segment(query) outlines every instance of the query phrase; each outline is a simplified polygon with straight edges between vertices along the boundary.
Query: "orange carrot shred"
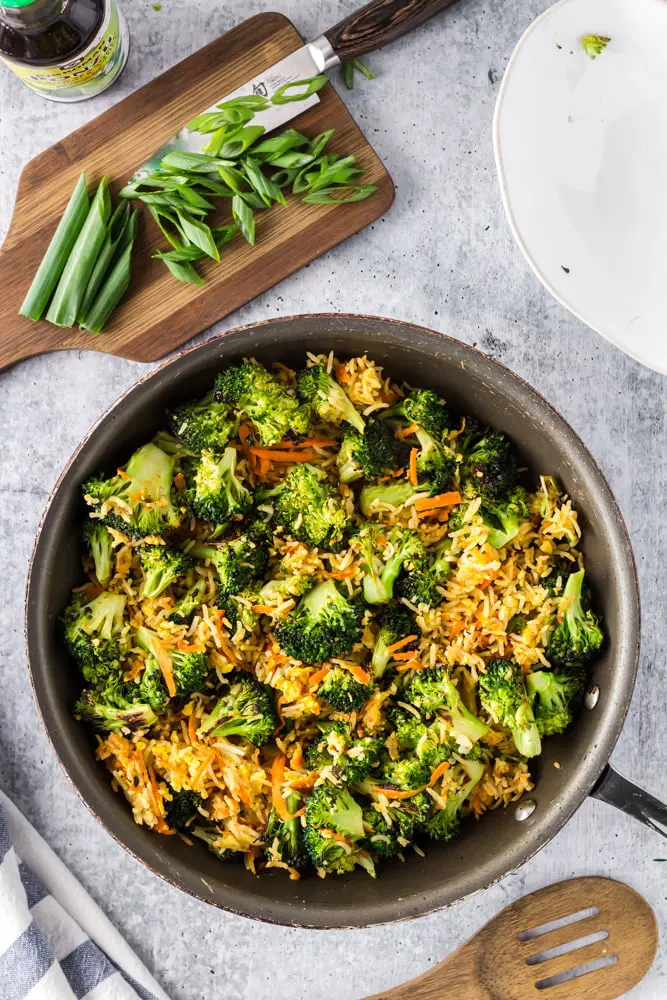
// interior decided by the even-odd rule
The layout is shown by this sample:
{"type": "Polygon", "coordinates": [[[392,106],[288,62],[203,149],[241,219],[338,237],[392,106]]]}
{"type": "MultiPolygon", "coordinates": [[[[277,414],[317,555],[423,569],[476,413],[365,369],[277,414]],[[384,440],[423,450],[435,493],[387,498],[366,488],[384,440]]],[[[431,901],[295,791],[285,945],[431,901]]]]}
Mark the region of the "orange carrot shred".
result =
{"type": "Polygon", "coordinates": [[[197,737],[196,724],[196,718],[193,712],[190,716],[188,722],[188,733],[190,740],[191,745],[195,745],[198,741],[197,737]]]}
{"type": "Polygon", "coordinates": [[[129,480],[131,478],[129,474],[123,469],[118,469],[116,473],[120,476],[119,477],[125,480],[129,480]]]}
{"type": "Polygon", "coordinates": [[[395,433],[395,437],[401,440],[414,434],[415,434],[418,429],[418,426],[415,422],[406,428],[398,428],[395,433]]]}
{"type": "Polygon", "coordinates": [[[418,638],[417,634],[412,634],[386,647],[386,652],[391,654],[397,651],[412,641],[418,638]]]}
{"type": "Polygon", "coordinates": [[[180,490],[185,489],[186,485],[186,480],[182,473],[179,472],[174,478],[174,484],[176,488],[180,490]]]}
{"type": "Polygon", "coordinates": [[[461,503],[461,494],[457,491],[452,491],[432,497],[419,498],[414,504],[415,509],[419,511],[429,510],[456,505],[461,503]]]}
{"type": "Polygon", "coordinates": [[[162,642],[158,640],[155,644],[157,649],[156,657],[161,671],[170,697],[176,697],[177,690],[173,674],[173,667],[171,657],[165,648],[162,642]]]}
{"type": "Polygon", "coordinates": [[[128,672],[124,674],[124,681],[130,681],[137,677],[141,670],[143,665],[143,661],[138,657],[134,662],[133,666],[128,672]]]}
{"type": "Polygon", "coordinates": [[[344,661],[343,665],[361,685],[366,685],[370,683],[370,674],[358,665],[344,661]]]}
{"type": "Polygon", "coordinates": [[[252,611],[257,614],[272,614],[275,610],[275,608],[265,605],[258,604],[250,607],[252,611]]]}
{"type": "Polygon", "coordinates": [[[406,661],[414,659],[415,655],[415,650],[409,650],[404,652],[396,652],[392,654],[392,659],[399,661],[407,660],[406,661]]]}
{"type": "Polygon", "coordinates": [[[312,674],[307,685],[312,688],[318,686],[320,682],[324,679],[331,669],[330,664],[324,664],[319,670],[312,674]]]}
{"type": "Polygon", "coordinates": [[[316,452],[312,451],[298,451],[294,450],[286,451],[274,451],[253,446],[250,449],[250,454],[259,459],[268,459],[269,461],[281,463],[312,462],[318,457],[316,452]]]}
{"type": "Polygon", "coordinates": [[[352,565],[343,570],[333,571],[329,571],[323,570],[325,577],[341,580],[353,577],[356,571],[356,566],[352,565]]]}
{"type": "Polygon", "coordinates": [[[432,771],[431,777],[428,783],[428,787],[432,787],[438,780],[450,767],[450,763],[447,761],[443,761],[432,771]]]}
{"type": "Polygon", "coordinates": [[[350,377],[344,364],[339,364],[336,368],[335,373],[337,381],[344,383],[351,381],[351,377],[350,377]]]}
{"type": "Polygon", "coordinates": [[[417,459],[418,449],[412,448],[410,452],[409,469],[409,482],[415,487],[417,487],[417,459]]]}
{"type": "Polygon", "coordinates": [[[281,787],[285,778],[285,765],[286,759],[284,754],[278,754],[274,760],[272,765],[271,774],[272,803],[278,814],[283,821],[287,820],[289,816],[287,805],[283,796],[281,787]]]}
{"type": "Polygon", "coordinates": [[[388,798],[401,799],[406,799],[414,796],[424,791],[427,786],[425,785],[413,790],[403,790],[383,788],[377,786],[372,788],[372,792],[375,794],[382,794],[388,798]]]}

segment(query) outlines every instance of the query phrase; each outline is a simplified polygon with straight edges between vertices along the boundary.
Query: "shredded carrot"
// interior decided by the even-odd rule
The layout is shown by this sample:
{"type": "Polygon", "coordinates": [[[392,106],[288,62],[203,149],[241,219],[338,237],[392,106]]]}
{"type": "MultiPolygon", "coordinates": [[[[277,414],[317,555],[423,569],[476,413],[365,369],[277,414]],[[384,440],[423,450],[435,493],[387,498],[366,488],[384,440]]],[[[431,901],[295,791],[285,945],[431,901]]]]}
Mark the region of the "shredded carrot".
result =
{"type": "Polygon", "coordinates": [[[343,665],[361,685],[366,685],[370,683],[370,674],[360,666],[356,664],[344,661],[343,665]]]}
{"type": "Polygon", "coordinates": [[[481,803],[481,788],[478,786],[475,791],[472,804],[474,812],[480,816],[483,811],[481,803]]]}
{"type": "Polygon", "coordinates": [[[465,624],[462,620],[454,623],[451,627],[449,631],[449,639],[458,635],[465,629],[465,624]]]}
{"type": "Polygon", "coordinates": [[[409,475],[408,477],[411,484],[416,488],[418,483],[417,476],[417,460],[418,448],[412,448],[410,452],[409,467],[409,475]]]}
{"type": "Polygon", "coordinates": [[[429,510],[456,505],[461,503],[461,494],[457,491],[452,491],[431,497],[422,498],[415,501],[414,506],[416,510],[429,510]]]}
{"type": "Polygon", "coordinates": [[[297,748],[292,756],[290,764],[293,769],[299,770],[303,770],[305,765],[302,749],[300,745],[297,745],[297,748]]]}
{"type": "Polygon", "coordinates": [[[324,575],[329,578],[340,580],[349,578],[355,575],[356,571],[356,565],[352,565],[342,570],[332,571],[323,570],[324,575]]]}
{"type": "Polygon", "coordinates": [[[336,367],[335,374],[337,381],[344,383],[351,381],[351,377],[348,373],[345,365],[341,363],[336,367]]]}
{"type": "Polygon", "coordinates": [[[119,477],[125,480],[130,480],[130,475],[123,469],[118,469],[116,473],[120,476],[119,477]]]}
{"type": "Polygon", "coordinates": [[[271,782],[272,804],[280,818],[284,821],[288,819],[289,813],[281,788],[285,778],[285,765],[286,759],[284,754],[278,754],[273,762],[271,772],[271,782]]]}
{"type": "Polygon", "coordinates": [[[253,446],[250,449],[250,454],[256,458],[261,459],[267,459],[271,462],[285,463],[308,462],[312,462],[318,457],[316,452],[312,451],[298,451],[294,450],[286,451],[274,451],[253,446]]]}
{"type": "Polygon", "coordinates": [[[371,791],[375,794],[382,794],[388,798],[401,799],[406,799],[414,796],[424,791],[428,786],[424,785],[414,790],[405,790],[391,789],[374,786],[371,791]]]}
{"type": "Polygon", "coordinates": [[[409,426],[410,427],[404,428],[398,427],[394,435],[397,439],[401,440],[412,435],[416,433],[418,429],[418,425],[414,423],[409,426]]]}
{"type": "Polygon", "coordinates": [[[447,761],[443,761],[432,771],[431,777],[428,783],[428,787],[432,787],[438,780],[450,767],[450,763],[447,761]]]}
{"type": "Polygon", "coordinates": [[[280,694],[276,702],[276,711],[281,722],[283,718],[282,713],[282,706],[286,700],[286,699],[284,694],[280,694]]]}
{"type": "Polygon", "coordinates": [[[328,828],[321,828],[320,832],[331,837],[349,847],[352,847],[352,844],[342,835],[335,831],[328,828]]]}
{"type": "Polygon", "coordinates": [[[176,647],[179,651],[187,653],[198,653],[203,651],[203,647],[199,644],[188,643],[183,640],[176,643],[176,647]]]}
{"type": "Polygon", "coordinates": [[[179,472],[174,478],[174,484],[176,488],[180,490],[185,489],[186,485],[186,481],[182,473],[179,472]]]}
{"type": "Polygon", "coordinates": [[[386,652],[390,654],[397,651],[412,641],[418,638],[417,634],[408,635],[408,636],[394,643],[393,643],[386,647],[386,652]]]}
{"type": "Polygon", "coordinates": [[[130,681],[137,677],[141,670],[143,665],[143,661],[139,658],[136,658],[132,667],[131,670],[124,674],[124,681],[130,681]]]}
{"type": "Polygon", "coordinates": [[[331,664],[324,664],[319,670],[312,674],[307,685],[312,688],[318,686],[320,682],[324,679],[331,669],[331,664]]]}
{"type": "Polygon", "coordinates": [[[251,606],[251,610],[255,613],[260,614],[272,614],[275,610],[275,608],[268,606],[259,604],[251,606]]]}
{"type": "Polygon", "coordinates": [[[168,827],[165,821],[160,817],[155,827],[156,832],[162,835],[169,836],[173,836],[177,835],[177,831],[175,831],[168,827]]]}
{"type": "Polygon", "coordinates": [[[210,765],[215,759],[215,750],[211,749],[195,775],[192,782],[193,786],[196,786],[203,775],[210,765]]]}
{"type": "Polygon", "coordinates": [[[397,668],[398,672],[403,672],[414,669],[415,670],[419,670],[426,669],[417,659],[412,659],[408,662],[404,663],[400,663],[397,668]]]}
{"type": "Polygon", "coordinates": [[[289,819],[292,820],[298,818],[306,813],[306,807],[304,806],[298,810],[293,814],[289,816],[289,819]]]}
{"type": "Polygon", "coordinates": [[[414,649],[409,651],[399,652],[392,654],[392,659],[399,661],[405,661],[414,659],[415,655],[414,649]]]}
{"type": "Polygon", "coordinates": [[[173,671],[172,659],[161,641],[157,640],[155,644],[156,648],[156,657],[161,671],[170,697],[175,697],[177,693],[176,685],[174,680],[173,671]]]}
{"type": "Polygon", "coordinates": [[[311,789],[318,777],[318,772],[313,772],[293,780],[290,783],[290,787],[297,790],[303,791],[311,789]]]}

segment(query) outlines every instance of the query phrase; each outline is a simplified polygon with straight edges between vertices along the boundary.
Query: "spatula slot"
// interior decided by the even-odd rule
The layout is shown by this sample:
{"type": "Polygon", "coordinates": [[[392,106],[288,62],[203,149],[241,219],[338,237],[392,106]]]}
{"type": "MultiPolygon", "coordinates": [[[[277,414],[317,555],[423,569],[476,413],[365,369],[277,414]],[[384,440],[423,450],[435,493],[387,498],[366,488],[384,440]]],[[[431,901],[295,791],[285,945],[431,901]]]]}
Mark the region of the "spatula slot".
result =
{"type": "Polygon", "coordinates": [[[518,941],[528,941],[572,924],[597,916],[600,912],[599,907],[594,906],[574,913],[544,924],[535,927],[522,932],[517,935],[518,941]]]}
{"type": "Polygon", "coordinates": [[[526,964],[531,966],[541,964],[559,956],[575,951],[608,938],[610,934],[605,930],[601,930],[585,936],[562,944],[547,950],[529,956],[526,960],[526,964]]]}
{"type": "Polygon", "coordinates": [[[602,969],[615,964],[619,961],[619,956],[615,955],[604,956],[581,965],[536,982],[535,987],[539,990],[545,990],[602,969]]]}

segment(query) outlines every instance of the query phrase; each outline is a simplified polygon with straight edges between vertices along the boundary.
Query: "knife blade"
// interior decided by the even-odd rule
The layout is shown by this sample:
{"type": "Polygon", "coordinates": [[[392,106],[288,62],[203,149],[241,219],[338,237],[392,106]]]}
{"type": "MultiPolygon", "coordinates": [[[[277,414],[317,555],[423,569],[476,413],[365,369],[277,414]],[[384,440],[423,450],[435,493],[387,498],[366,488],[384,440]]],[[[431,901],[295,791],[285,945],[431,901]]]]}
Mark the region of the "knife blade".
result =
{"type": "MultiPolygon", "coordinates": [[[[342,61],[359,57],[403,35],[451,4],[454,0],[373,0],[344,19],[328,31],[260,73],[231,93],[225,95],[202,113],[215,112],[219,103],[238,97],[256,94],[269,97],[283,85],[324,73],[340,65],[342,61]]],[[[144,178],[158,169],[164,156],[173,151],[201,153],[210,137],[190,130],[185,126],[152,154],[133,176],[132,181],[144,178]]],[[[267,133],[285,124],[320,101],[316,93],[303,100],[270,107],[255,114],[252,125],[262,125],[267,133]]]]}

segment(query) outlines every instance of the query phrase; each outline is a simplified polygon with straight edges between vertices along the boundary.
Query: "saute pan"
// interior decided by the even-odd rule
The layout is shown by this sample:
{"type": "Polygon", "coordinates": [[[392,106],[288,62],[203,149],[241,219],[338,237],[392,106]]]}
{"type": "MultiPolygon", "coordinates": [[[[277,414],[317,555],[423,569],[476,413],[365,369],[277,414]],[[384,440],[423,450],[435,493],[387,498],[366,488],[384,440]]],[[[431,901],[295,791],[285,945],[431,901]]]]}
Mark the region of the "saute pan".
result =
{"type": "Polygon", "coordinates": [[[510,371],[464,344],[416,326],[364,316],[320,315],[274,320],[236,330],[186,352],[143,379],[104,415],[76,452],[59,481],[44,516],[34,550],[27,592],[27,647],[36,699],[52,744],[70,780],[89,809],[119,843],[154,872],[185,891],[235,913],[286,925],[327,927],[360,926],[419,916],[454,902],[497,881],[527,861],[555,835],[589,794],[610,802],[667,836],[667,808],[612,771],[607,763],[622,726],[633,689],[639,650],[639,600],[633,556],[622,517],[603,475],[577,435],[540,395],[510,371]],[[459,839],[448,845],[430,844],[425,859],[411,853],[405,863],[386,864],[375,882],[359,869],[348,876],[290,881],[277,871],[255,879],[240,865],[222,863],[202,846],[188,847],[177,838],[164,838],[134,824],[126,800],[112,790],[107,770],[95,760],[89,736],[70,714],[80,682],[57,637],[56,618],[67,602],[70,588],[80,582],[80,520],[84,512],[79,486],[88,475],[100,469],[113,469],[163,425],[164,408],[209,391],[216,370],[249,354],[263,361],[303,362],[304,352],[333,350],[344,358],[368,351],[397,378],[438,390],[454,410],[471,414],[509,433],[533,474],[551,473],[564,485],[581,514],[587,570],[609,633],[604,652],[594,666],[585,711],[565,735],[547,740],[544,754],[533,764],[537,785],[529,800],[466,824],[459,839]]]}

